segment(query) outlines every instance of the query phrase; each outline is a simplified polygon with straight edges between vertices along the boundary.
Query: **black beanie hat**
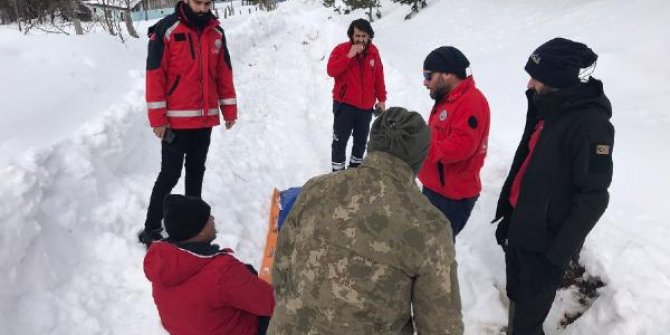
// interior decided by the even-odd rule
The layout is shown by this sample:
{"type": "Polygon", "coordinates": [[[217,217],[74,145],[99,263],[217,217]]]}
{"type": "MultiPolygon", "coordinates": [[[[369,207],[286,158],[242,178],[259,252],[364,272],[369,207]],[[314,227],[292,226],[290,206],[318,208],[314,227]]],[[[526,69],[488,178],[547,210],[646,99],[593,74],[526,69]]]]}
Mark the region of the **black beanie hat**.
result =
{"type": "Polygon", "coordinates": [[[465,79],[467,77],[467,73],[466,69],[470,66],[470,62],[461,51],[452,46],[444,46],[439,48],[438,48],[429,53],[424,62],[423,69],[426,71],[448,73],[452,73],[456,75],[461,79],[465,79]]]}
{"type": "Polygon", "coordinates": [[[401,107],[391,107],[380,115],[374,122],[371,128],[368,149],[369,152],[378,151],[386,152],[398,157],[404,161],[411,167],[415,174],[419,171],[427,153],[430,143],[430,130],[426,123],[419,113],[407,110],[401,107]]]}
{"type": "Polygon", "coordinates": [[[548,86],[556,88],[566,88],[580,83],[579,73],[581,69],[589,67],[594,64],[598,57],[591,49],[584,44],[563,38],[555,38],[543,44],[534,51],[530,56],[525,66],[525,70],[533,78],[548,86]]]}
{"type": "Polygon", "coordinates": [[[210,206],[204,201],[197,197],[187,196],[183,195],[169,194],[164,199],[164,225],[170,239],[177,241],[182,241],[191,238],[199,233],[204,227],[208,221],[210,216],[211,210],[210,206]]]}

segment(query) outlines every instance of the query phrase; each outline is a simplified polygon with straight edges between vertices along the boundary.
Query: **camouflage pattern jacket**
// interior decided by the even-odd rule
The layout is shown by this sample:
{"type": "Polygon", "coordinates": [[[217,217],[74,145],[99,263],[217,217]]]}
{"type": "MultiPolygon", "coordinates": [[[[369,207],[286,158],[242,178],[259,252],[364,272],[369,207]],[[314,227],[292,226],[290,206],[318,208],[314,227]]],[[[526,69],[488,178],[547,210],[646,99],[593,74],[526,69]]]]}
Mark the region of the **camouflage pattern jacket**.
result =
{"type": "Polygon", "coordinates": [[[277,335],[290,334],[414,334],[463,334],[463,329],[457,271],[451,228],[447,220],[420,192],[410,167],[402,160],[388,153],[376,151],[370,154],[358,168],[316,177],[306,183],[280,233],[272,275],[277,302],[268,333],[277,335]]]}

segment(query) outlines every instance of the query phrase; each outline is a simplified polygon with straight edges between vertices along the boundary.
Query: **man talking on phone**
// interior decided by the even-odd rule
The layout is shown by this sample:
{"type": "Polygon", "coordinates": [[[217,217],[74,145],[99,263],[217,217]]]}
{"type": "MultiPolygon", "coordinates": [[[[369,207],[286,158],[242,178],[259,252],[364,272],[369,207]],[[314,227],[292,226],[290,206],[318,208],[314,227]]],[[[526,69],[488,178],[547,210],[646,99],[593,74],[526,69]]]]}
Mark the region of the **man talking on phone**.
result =
{"type": "Polygon", "coordinates": [[[349,137],[353,135],[353,145],[349,163],[349,168],[359,166],[363,160],[374,107],[379,114],[385,110],[386,94],[382,62],[377,48],[372,43],[374,32],[369,22],[363,18],[352,21],[347,31],[349,41],[337,45],[331,53],[328,61],[327,74],[335,79],[333,91],[333,112],[334,116],[332,148],[332,171],[344,170],[346,163],[346,149],[349,137]]]}
{"type": "Polygon", "coordinates": [[[212,128],[220,124],[220,114],[223,114],[226,129],[232,128],[237,118],[236,96],[233,80],[231,61],[224,32],[215,16],[211,13],[212,0],[182,0],[177,3],[174,13],[162,19],[148,30],[149,40],[146,77],[146,98],[150,125],[156,137],[162,140],[161,168],[152,191],[144,228],[139,235],[139,241],[148,246],[154,241],[162,239],[163,199],[177,183],[185,165],[185,194],[200,198],[212,128]]]}

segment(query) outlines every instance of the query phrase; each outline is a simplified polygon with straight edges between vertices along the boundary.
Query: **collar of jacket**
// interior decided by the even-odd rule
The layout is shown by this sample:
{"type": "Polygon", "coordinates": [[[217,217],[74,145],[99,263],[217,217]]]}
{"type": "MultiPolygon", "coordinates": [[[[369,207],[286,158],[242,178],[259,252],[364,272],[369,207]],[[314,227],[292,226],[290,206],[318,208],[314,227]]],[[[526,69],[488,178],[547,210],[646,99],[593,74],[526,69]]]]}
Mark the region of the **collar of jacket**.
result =
{"type": "Polygon", "coordinates": [[[416,184],[415,180],[416,176],[409,165],[404,161],[398,157],[389,153],[381,151],[373,151],[368,154],[359,168],[365,168],[365,167],[379,170],[393,178],[401,182],[409,184],[416,184]]]}
{"type": "Polygon", "coordinates": [[[459,85],[446,95],[435,101],[439,101],[439,103],[454,102],[464,95],[466,92],[475,86],[475,84],[473,76],[468,76],[459,83],[459,85]]]}
{"type": "Polygon", "coordinates": [[[588,82],[581,84],[552,93],[540,95],[535,94],[533,90],[527,90],[526,94],[528,101],[529,111],[534,110],[535,117],[538,119],[543,119],[550,122],[559,118],[562,114],[571,110],[581,109],[584,107],[592,107],[605,113],[608,117],[611,117],[611,104],[604,94],[602,82],[594,78],[590,78],[588,82]]]}
{"type": "MultiPolygon", "coordinates": [[[[197,28],[188,18],[184,11],[185,9],[181,6],[189,6],[183,1],[178,1],[175,7],[175,13],[181,22],[187,26],[192,29],[197,30],[197,28]]],[[[218,19],[213,15],[211,11],[207,14],[210,19],[207,24],[202,30],[203,31],[209,28],[219,25],[218,19]]]]}
{"type": "Polygon", "coordinates": [[[213,244],[204,242],[189,242],[183,243],[175,242],[174,245],[179,248],[183,250],[188,251],[194,254],[205,257],[209,257],[214,256],[220,254],[232,253],[232,249],[221,249],[217,244],[213,244]]]}

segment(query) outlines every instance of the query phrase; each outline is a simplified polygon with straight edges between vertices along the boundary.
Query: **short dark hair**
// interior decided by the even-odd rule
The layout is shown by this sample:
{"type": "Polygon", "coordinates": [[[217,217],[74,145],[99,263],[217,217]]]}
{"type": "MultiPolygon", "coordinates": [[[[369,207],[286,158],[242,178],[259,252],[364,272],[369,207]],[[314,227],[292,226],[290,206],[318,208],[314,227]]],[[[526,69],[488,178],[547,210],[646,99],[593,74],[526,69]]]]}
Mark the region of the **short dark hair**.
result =
{"type": "Polygon", "coordinates": [[[370,22],[364,19],[357,19],[353,21],[352,21],[347,31],[347,34],[350,39],[353,38],[354,30],[355,27],[359,30],[366,32],[369,36],[370,39],[374,38],[374,32],[371,26],[370,22]]]}

